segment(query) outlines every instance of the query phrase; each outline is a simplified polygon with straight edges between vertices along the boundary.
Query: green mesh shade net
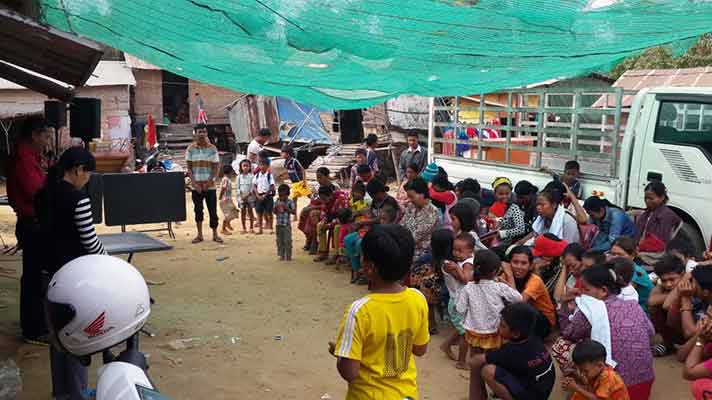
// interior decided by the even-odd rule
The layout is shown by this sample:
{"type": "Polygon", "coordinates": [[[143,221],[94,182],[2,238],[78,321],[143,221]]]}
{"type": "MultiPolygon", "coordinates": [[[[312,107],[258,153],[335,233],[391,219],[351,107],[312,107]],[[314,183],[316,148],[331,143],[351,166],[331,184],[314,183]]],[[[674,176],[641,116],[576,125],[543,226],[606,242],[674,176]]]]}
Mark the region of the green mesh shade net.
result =
{"type": "Polygon", "coordinates": [[[524,85],[553,78],[571,77],[597,71],[607,71],[621,59],[652,46],[667,44],[680,53],[699,35],[712,29],[712,1],[704,0],[393,0],[41,0],[45,21],[54,27],[99,41],[182,76],[247,93],[290,97],[306,103],[339,109],[360,108],[403,94],[427,96],[465,95],[524,85]]]}

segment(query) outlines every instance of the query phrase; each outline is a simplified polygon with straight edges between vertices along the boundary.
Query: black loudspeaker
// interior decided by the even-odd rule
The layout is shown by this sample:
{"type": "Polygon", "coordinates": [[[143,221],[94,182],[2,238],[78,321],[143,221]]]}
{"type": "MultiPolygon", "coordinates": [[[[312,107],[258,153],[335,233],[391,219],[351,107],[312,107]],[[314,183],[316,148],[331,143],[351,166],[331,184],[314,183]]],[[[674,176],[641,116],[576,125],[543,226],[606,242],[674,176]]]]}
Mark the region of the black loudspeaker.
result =
{"type": "Polygon", "coordinates": [[[74,98],[70,107],[70,136],[78,138],[88,142],[95,138],[100,138],[101,118],[101,103],[100,99],[92,98],[74,98]]]}
{"type": "Polygon", "coordinates": [[[45,121],[47,126],[52,127],[56,129],[67,126],[67,110],[66,103],[58,101],[44,101],[44,111],[45,121]]]}

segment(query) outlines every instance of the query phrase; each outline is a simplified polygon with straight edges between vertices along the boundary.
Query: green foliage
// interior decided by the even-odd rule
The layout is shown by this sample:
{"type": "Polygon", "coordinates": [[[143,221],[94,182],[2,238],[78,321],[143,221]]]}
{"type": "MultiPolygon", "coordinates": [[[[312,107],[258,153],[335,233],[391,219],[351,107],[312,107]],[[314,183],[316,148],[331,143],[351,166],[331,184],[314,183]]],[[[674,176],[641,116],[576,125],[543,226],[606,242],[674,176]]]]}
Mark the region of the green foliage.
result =
{"type": "Polygon", "coordinates": [[[628,70],[637,69],[662,69],[685,68],[712,66],[712,33],[708,33],[701,36],[697,42],[686,52],[678,57],[674,57],[671,49],[665,46],[661,46],[648,49],[642,53],[628,58],[613,68],[610,74],[613,79],[617,79],[628,70]]]}

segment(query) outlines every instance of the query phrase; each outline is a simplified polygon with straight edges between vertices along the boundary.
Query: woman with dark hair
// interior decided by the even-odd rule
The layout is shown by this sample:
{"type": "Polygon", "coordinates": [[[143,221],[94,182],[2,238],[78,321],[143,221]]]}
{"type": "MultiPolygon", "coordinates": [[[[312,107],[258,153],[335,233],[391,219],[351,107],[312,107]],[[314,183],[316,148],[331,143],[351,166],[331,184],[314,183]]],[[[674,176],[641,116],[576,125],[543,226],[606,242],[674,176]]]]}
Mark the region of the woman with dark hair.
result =
{"type": "Polygon", "coordinates": [[[531,304],[537,311],[537,318],[534,329],[534,333],[542,339],[546,338],[556,325],[556,315],[555,308],[542,278],[534,272],[534,257],[529,247],[520,245],[513,248],[509,253],[509,264],[503,264],[507,283],[521,293],[523,301],[531,304]]]}
{"type": "Polygon", "coordinates": [[[512,200],[512,182],[507,178],[502,177],[494,179],[493,186],[495,192],[496,202],[489,212],[494,212],[495,206],[499,205],[502,209],[494,215],[501,216],[497,228],[499,240],[498,246],[505,248],[525,236],[531,230],[525,220],[525,212],[512,200]]]}
{"type": "Polygon", "coordinates": [[[319,167],[316,172],[317,187],[311,188],[312,195],[311,200],[309,205],[303,208],[299,214],[299,218],[298,229],[304,233],[306,240],[303,250],[308,252],[313,255],[317,253],[317,227],[321,210],[323,204],[319,197],[319,190],[323,187],[330,187],[332,192],[336,192],[340,190],[339,186],[332,182],[329,169],[325,167],[319,167]]]}
{"type": "Polygon", "coordinates": [[[552,186],[539,193],[537,199],[537,211],[539,215],[532,225],[533,232],[520,241],[519,244],[523,244],[533,237],[548,233],[552,234],[568,243],[580,243],[581,239],[578,224],[574,216],[567,212],[562,203],[563,192],[557,188],[552,186]]]}
{"type": "Polygon", "coordinates": [[[104,249],[94,229],[90,198],[83,190],[96,166],[95,160],[91,153],[81,147],[71,147],[64,152],[57,163],[49,172],[45,186],[37,196],[40,223],[44,231],[50,235],[48,238],[52,246],[52,257],[49,266],[49,272],[53,273],[69,261],[88,254],[105,254],[104,249]]]}
{"type": "Polygon", "coordinates": [[[638,302],[647,315],[648,311],[648,301],[650,294],[655,286],[649,277],[647,271],[636,262],[637,254],[635,243],[630,237],[620,236],[613,244],[610,250],[610,256],[623,258],[628,260],[633,263],[634,272],[632,278],[632,284],[638,294],[638,302]]]}
{"type": "Polygon", "coordinates": [[[406,189],[410,200],[410,203],[406,209],[401,222],[402,225],[411,232],[415,240],[416,246],[415,254],[416,258],[421,256],[429,249],[431,236],[437,227],[440,217],[440,212],[432,203],[429,196],[429,189],[428,185],[424,179],[418,177],[410,182],[406,189]]]}
{"type": "Polygon", "coordinates": [[[537,192],[538,194],[539,189],[528,181],[522,180],[517,183],[514,187],[515,199],[516,204],[521,208],[524,213],[524,218],[530,230],[531,225],[538,215],[536,208],[537,192]]]}
{"type": "Polygon", "coordinates": [[[442,172],[436,174],[431,183],[429,190],[429,194],[432,204],[440,210],[441,216],[439,223],[439,228],[452,230],[452,225],[449,210],[455,205],[458,200],[457,196],[454,191],[454,187],[449,180],[446,173],[442,172]]]}
{"type": "Polygon", "coordinates": [[[475,250],[484,250],[488,248],[481,242],[477,233],[477,216],[474,211],[472,205],[462,200],[461,200],[453,206],[449,211],[453,233],[457,236],[461,233],[468,233],[473,237],[475,244],[475,250]]]}
{"type": "MultiPolygon", "coordinates": [[[[96,166],[95,160],[91,153],[81,147],[71,147],[63,153],[55,166],[50,169],[44,188],[37,195],[37,206],[39,223],[48,245],[45,269],[51,276],[67,263],[77,258],[91,254],[106,254],[103,246],[94,229],[90,197],[83,190],[96,166]]],[[[52,347],[50,349],[50,364],[54,398],[84,399],[87,386],[87,368],[77,359],[52,347]]]]}
{"type": "Polygon", "coordinates": [[[608,357],[606,361],[623,379],[632,400],[648,399],[654,380],[653,359],[650,347],[654,332],[651,322],[636,302],[624,300],[618,297],[621,288],[617,282],[617,276],[608,263],[591,267],[582,273],[582,296],[576,298],[576,311],[572,311],[568,304],[563,304],[559,311],[559,322],[561,326],[561,337],[552,346],[552,354],[559,363],[563,373],[570,376],[574,374],[575,368],[571,359],[571,353],[576,343],[586,339],[596,340],[606,347],[608,357]]]}
{"type": "Polygon", "coordinates": [[[466,178],[458,182],[455,186],[455,191],[460,199],[464,197],[463,194],[467,192],[471,192],[475,199],[479,201],[480,197],[481,190],[481,186],[477,180],[472,178],[466,178]]]}
{"type": "Polygon", "coordinates": [[[454,237],[451,230],[444,229],[440,229],[433,232],[431,239],[431,247],[430,252],[417,259],[414,264],[410,274],[410,286],[418,289],[424,295],[429,306],[429,325],[431,334],[438,334],[435,311],[440,305],[442,297],[443,287],[443,279],[442,268],[445,261],[452,259],[452,252],[454,237]]]}
{"type": "Polygon", "coordinates": [[[636,218],[634,234],[633,238],[637,244],[640,252],[653,253],[659,253],[664,251],[668,241],[672,239],[675,232],[680,227],[681,221],[680,217],[666,205],[669,200],[666,187],[661,181],[653,180],[645,187],[644,198],[646,209],[644,213],[636,218]]]}
{"type": "Polygon", "coordinates": [[[634,225],[632,221],[624,211],[607,200],[596,196],[592,196],[585,200],[582,206],[573,192],[567,189],[567,194],[576,212],[576,218],[578,223],[582,225],[587,224],[592,224],[598,227],[598,232],[591,245],[590,249],[606,252],[610,249],[616,239],[622,236],[632,236],[634,232],[634,225]]]}
{"type": "Polygon", "coordinates": [[[557,302],[569,301],[579,295],[581,286],[580,281],[580,277],[584,268],[583,257],[585,252],[582,246],[577,243],[573,243],[566,246],[562,255],[561,264],[561,271],[556,282],[553,297],[557,302]]]}
{"type": "Polygon", "coordinates": [[[319,200],[317,211],[319,220],[316,224],[316,235],[318,256],[314,260],[314,262],[320,262],[329,260],[329,256],[330,248],[329,243],[334,240],[334,229],[338,221],[337,214],[340,209],[348,208],[348,196],[342,191],[334,191],[331,186],[322,186],[318,190],[319,200]]]}

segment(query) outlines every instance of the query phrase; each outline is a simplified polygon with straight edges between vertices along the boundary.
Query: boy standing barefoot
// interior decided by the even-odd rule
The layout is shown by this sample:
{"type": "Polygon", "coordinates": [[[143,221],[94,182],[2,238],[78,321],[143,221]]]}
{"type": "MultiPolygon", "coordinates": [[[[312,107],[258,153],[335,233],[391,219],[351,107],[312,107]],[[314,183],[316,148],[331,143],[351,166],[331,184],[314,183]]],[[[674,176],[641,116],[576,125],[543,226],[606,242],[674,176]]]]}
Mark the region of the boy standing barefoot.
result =
{"type": "Polygon", "coordinates": [[[331,354],[337,357],[337,370],[348,383],[347,400],[366,399],[417,399],[416,367],[413,355],[422,356],[426,353],[429,340],[428,319],[428,307],[425,297],[417,290],[399,284],[409,271],[415,245],[412,236],[405,228],[397,225],[376,225],[362,239],[363,262],[362,267],[371,284],[370,294],[352,303],[346,310],[340,325],[337,341],[329,344],[331,354]]]}

